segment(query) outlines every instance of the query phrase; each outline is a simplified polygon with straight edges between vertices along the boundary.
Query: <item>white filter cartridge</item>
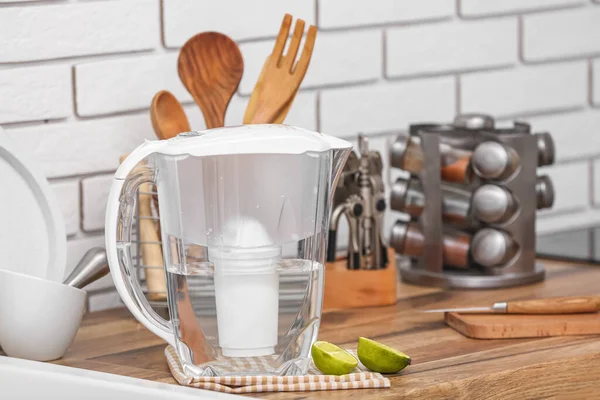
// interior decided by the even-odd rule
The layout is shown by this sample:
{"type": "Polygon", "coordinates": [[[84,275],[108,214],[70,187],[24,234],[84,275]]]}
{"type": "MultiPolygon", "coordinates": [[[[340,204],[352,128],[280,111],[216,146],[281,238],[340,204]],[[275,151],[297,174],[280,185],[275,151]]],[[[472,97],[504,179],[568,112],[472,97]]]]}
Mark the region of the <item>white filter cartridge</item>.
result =
{"type": "MultiPolygon", "coordinates": [[[[279,279],[277,268],[281,257],[281,246],[268,246],[249,248],[243,246],[209,248],[209,257],[214,266],[214,277],[219,345],[225,357],[255,357],[273,354],[277,343],[278,335],[279,279]]],[[[267,242],[268,238],[262,229],[253,229],[253,236],[245,242],[267,242]]],[[[253,221],[249,225],[245,220],[243,226],[257,228],[257,222],[253,221]]],[[[236,238],[241,239],[239,233],[246,230],[241,225],[236,238]]],[[[235,245],[245,244],[243,240],[235,240],[235,245]]]]}

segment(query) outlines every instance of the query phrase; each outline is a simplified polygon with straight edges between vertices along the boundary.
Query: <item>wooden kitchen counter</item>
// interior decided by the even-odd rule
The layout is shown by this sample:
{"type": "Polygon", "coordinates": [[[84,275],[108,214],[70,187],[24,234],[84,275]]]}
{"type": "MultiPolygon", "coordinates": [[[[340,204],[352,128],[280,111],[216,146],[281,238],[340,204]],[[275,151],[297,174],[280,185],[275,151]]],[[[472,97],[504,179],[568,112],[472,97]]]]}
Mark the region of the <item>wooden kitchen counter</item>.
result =
{"type": "MultiPolygon", "coordinates": [[[[319,338],[349,348],[355,348],[357,336],[366,336],[385,343],[412,356],[413,364],[398,375],[390,377],[392,389],[257,394],[253,397],[300,399],[308,397],[339,398],[416,398],[421,399],[458,398],[515,399],[558,397],[573,398],[600,398],[600,336],[579,336],[527,339],[477,340],[466,338],[444,324],[442,314],[422,314],[415,311],[453,306],[487,305],[497,301],[555,296],[584,295],[600,294],[600,267],[554,262],[544,262],[547,269],[547,280],[538,284],[508,289],[479,291],[450,291],[404,284],[399,285],[399,302],[395,306],[327,312],[323,316],[319,338]]],[[[176,384],[169,372],[163,353],[165,344],[141,325],[124,309],[116,309],[87,315],[74,343],[65,357],[55,363],[81,368],[176,384]]]]}

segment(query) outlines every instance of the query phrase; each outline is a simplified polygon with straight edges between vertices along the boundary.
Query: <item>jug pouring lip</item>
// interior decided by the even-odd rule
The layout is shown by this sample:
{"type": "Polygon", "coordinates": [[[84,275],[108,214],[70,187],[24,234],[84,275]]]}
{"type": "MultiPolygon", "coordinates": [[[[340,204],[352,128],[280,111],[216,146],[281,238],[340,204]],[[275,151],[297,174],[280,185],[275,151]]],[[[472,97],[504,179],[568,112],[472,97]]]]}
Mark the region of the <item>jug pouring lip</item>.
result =
{"type": "Polygon", "coordinates": [[[248,154],[286,154],[295,155],[314,152],[319,153],[335,150],[352,148],[352,144],[345,140],[321,133],[289,125],[271,124],[254,124],[252,125],[242,125],[181,133],[174,138],[165,141],[168,145],[162,147],[156,152],[165,155],[177,155],[206,156],[248,154]]]}
{"type": "Polygon", "coordinates": [[[289,125],[271,124],[252,124],[218,128],[200,131],[185,132],[167,140],[147,140],[130,154],[123,162],[115,173],[115,179],[122,180],[126,178],[123,172],[129,170],[132,166],[128,164],[136,164],[152,154],[158,154],[168,156],[192,156],[201,157],[227,155],[272,154],[291,155],[299,155],[309,153],[324,153],[330,151],[348,150],[352,149],[352,144],[346,140],[333,136],[289,125]]]}

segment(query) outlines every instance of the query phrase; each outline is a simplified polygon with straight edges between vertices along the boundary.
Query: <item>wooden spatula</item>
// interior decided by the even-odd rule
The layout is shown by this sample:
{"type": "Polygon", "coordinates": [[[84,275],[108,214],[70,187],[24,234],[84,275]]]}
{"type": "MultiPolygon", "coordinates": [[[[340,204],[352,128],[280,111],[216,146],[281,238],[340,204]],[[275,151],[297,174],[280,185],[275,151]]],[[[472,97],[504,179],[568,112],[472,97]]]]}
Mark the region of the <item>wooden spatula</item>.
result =
{"type": "Polygon", "coordinates": [[[311,25],[308,30],[301,55],[296,63],[296,58],[304,32],[305,23],[302,19],[297,20],[287,53],[283,55],[293,16],[286,14],[283,21],[271,55],[267,58],[258,81],[254,89],[244,116],[244,123],[280,123],[284,120],[308,68],[313,50],[317,32],[316,27],[311,25]]]}
{"type": "Polygon", "coordinates": [[[203,112],[207,128],[214,128],[224,126],[225,113],[228,105],[240,82],[243,72],[243,61],[241,53],[235,42],[225,35],[215,32],[204,32],[196,35],[187,41],[181,49],[178,60],[178,72],[181,80],[203,112]]]}

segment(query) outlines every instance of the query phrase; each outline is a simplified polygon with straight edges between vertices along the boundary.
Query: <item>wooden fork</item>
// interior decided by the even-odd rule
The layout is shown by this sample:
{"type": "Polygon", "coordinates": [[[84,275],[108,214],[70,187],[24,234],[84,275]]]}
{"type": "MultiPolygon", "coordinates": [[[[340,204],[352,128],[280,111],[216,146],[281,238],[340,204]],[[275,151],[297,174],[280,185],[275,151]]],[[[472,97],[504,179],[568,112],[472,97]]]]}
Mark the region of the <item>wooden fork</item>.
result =
{"type": "Polygon", "coordinates": [[[282,122],[306,73],[313,51],[317,31],[315,26],[310,25],[301,55],[296,63],[296,58],[304,31],[305,21],[297,19],[287,53],[283,55],[293,16],[286,14],[284,18],[272,52],[265,62],[261,75],[252,93],[244,118],[244,124],[269,123],[282,122]]]}

